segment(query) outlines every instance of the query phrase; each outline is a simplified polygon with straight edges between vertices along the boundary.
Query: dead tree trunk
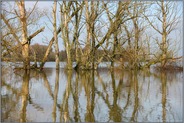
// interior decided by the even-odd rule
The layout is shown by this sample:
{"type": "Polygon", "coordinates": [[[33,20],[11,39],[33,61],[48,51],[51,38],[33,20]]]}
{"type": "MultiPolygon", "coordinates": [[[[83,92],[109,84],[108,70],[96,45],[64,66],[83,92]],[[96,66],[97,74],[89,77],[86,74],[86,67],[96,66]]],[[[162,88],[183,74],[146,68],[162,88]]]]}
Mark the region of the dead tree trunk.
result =
{"type": "Polygon", "coordinates": [[[56,0],[54,1],[53,14],[53,23],[54,31],[53,32],[55,41],[54,42],[55,46],[54,44],[55,48],[55,55],[56,69],[59,69],[59,50],[58,43],[57,30],[56,17],[57,2],[56,0]]]}
{"type": "Polygon", "coordinates": [[[24,69],[30,69],[30,64],[29,51],[30,53],[29,49],[30,49],[29,47],[30,45],[28,41],[27,30],[27,20],[25,6],[24,2],[23,0],[19,2],[17,2],[19,9],[20,13],[20,17],[19,18],[21,22],[22,28],[22,43],[23,41],[22,48],[22,53],[24,62],[23,62],[24,64],[23,65],[24,69]]]}

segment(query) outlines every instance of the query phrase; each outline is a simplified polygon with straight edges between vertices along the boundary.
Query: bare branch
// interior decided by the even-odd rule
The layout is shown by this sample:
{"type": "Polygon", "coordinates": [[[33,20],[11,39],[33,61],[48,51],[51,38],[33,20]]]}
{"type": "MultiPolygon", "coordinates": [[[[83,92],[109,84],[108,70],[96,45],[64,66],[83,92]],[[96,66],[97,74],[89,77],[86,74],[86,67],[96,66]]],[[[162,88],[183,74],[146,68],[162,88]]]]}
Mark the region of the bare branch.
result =
{"type": "Polygon", "coordinates": [[[8,27],[14,38],[16,39],[17,43],[21,45],[21,43],[13,28],[12,26],[11,28],[11,26],[5,18],[4,15],[1,14],[1,17],[5,23],[8,27]]]}
{"type": "Polygon", "coordinates": [[[36,6],[38,2],[37,0],[33,8],[27,17],[28,19],[29,17],[32,13],[36,7],[36,6]]]}
{"type": "Polygon", "coordinates": [[[144,16],[151,26],[152,27],[159,33],[162,35],[162,32],[157,28],[153,25],[153,24],[145,14],[143,14],[144,16]]]}
{"type": "Polygon", "coordinates": [[[45,27],[42,27],[42,28],[38,30],[28,37],[28,41],[29,41],[41,32],[44,31],[45,27]]]}

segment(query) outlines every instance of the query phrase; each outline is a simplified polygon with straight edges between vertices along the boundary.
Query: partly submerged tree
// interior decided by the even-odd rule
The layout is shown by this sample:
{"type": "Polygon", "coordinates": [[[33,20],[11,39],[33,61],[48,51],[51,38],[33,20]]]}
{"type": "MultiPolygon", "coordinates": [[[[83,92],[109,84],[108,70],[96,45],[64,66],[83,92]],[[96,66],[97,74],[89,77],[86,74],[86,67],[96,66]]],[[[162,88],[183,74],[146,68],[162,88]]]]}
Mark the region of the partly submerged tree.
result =
{"type": "MultiPolygon", "coordinates": [[[[44,30],[44,27],[38,30],[31,34],[29,34],[31,29],[27,26],[30,26],[35,20],[33,16],[30,16],[34,13],[33,12],[35,9],[37,2],[35,4],[31,11],[27,11],[25,7],[25,3],[24,0],[20,0],[22,1],[18,1],[17,0],[16,5],[18,5],[11,10],[9,11],[5,6],[2,10],[1,17],[4,23],[4,26],[8,27],[6,28],[2,28],[6,30],[7,34],[3,35],[4,42],[8,43],[12,40],[17,43],[12,43],[13,45],[14,46],[8,45],[12,47],[8,49],[7,50],[8,53],[11,49],[12,51],[10,52],[17,52],[13,50],[15,49],[13,48],[21,48],[22,55],[23,67],[25,69],[30,69],[30,44],[32,39],[37,35],[44,30]],[[4,40],[5,39],[7,39],[7,36],[9,40],[4,40]]],[[[10,53],[13,54],[15,53],[10,53]]],[[[10,56],[13,57],[15,56],[10,56]]],[[[19,59],[21,59],[20,57],[19,59]]]]}
{"type": "Polygon", "coordinates": [[[173,31],[176,30],[178,24],[180,20],[181,15],[178,9],[178,3],[175,1],[166,1],[162,0],[160,1],[156,1],[153,5],[155,9],[155,12],[153,17],[147,18],[149,17],[145,16],[149,23],[152,28],[160,35],[161,35],[161,40],[160,40],[157,38],[155,38],[155,40],[157,43],[159,47],[160,51],[160,53],[156,61],[161,63],[161,67],[164,68],[167,64],[170,59],[173,59],[173,51],[171,50],[169,50],[169,48],[174,41],[174,40],[171,39],[170,36],[173,31]],[[149,18],[151,18],[155,21],[154,22],[150,20],[152,19],[149,18]],[[159,28],[160,27],[162,28],[159,28]]]}

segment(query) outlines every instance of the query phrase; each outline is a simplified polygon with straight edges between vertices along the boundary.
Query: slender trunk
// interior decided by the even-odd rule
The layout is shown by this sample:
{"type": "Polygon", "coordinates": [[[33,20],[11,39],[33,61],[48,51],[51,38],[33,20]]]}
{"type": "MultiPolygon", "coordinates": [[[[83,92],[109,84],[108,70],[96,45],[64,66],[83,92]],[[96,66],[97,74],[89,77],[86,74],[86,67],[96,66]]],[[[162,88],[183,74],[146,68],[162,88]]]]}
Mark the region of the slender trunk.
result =
{"type": "Polygon", "coordinates": [[[136,16],[136,18],[133,18],[132,22],[133,20],[134,29],[134,33],[135,47],[134,46],[135,50],[137,56],[138,58],[139,52],[138,54],[139,50],[139,44],[138,46],[139,40],[139,30],[138,19],[137,15],[138,17],[138,9],[137,11],[138,4],[136,0],[135,3],[133,10],[133,16],[136,16]]]}
{"type": "Polygon", "coordinates": [[[167,50],[166,42],[167,38],[166,23],[166,13],[164,7],[164,2],[163,0],[161,4],[163,5],[161,5],[162,7],[161,6],[162,12],[163,21],[162,26],[163,31],[162,34],[162,57],[161,66],[164,67],[165,67],[167,60],[166,58],[167,50]]]}
{"type": "Polygon", "coordinates": [[[78,21],[78,15],[75,15],[75,32],[73,42],[75,42],[75,52],[76,56],[75,57],[77,65],[80,61],[79,56],[79,48],[78,50],[79,46],[78,48],[79,42],[78,36],[79,38],[78,34],[79,22],[78,23],[79,19],[78,21]]]}
{"type": "MultiPolygon", "coordinates": [[[[93,53],[92,60],[92,68],[93,70],[96,69],[95,66],[95,38],[93,34],[92,36],[92,55],[93,53]]],[[[94,21],[91,28],[91,33],[94,34],[95,27],[94,26],[94,21]]]]}
{"type": "Polygon", "coordinates": [[[135,36],[134,37],[135,41],[135,45],[134,50],[135,48],[135,52],[134,56],[135,54],[134,61],[135,61],[134,64],[135,69],[138,69],[139,65],[139,59],[138,61],[139,55],[139,43],[138,45],[139,41],[139,34],[138,25],[136,21],[137,20],[133,20],[134,24],[134,27],[135,31],[134,29],[135,36]]]}
{"type": "Polygon", "coordinates": [[[86,20],[86,24],[87,38],[85,49],[85,52],[84,53],[86,58],[84,58],[85,60],[84,64],[86,65],[86,69],[89,69],[87,68],[91,67],[91,61],[90,64],[85,64],[91,60],[90,54],[91,56],[90,52],[92,47],[91,46],[91,41],[92,43],[91,39],[92,39],[91,22],[92,18],[90,18],[91,13],[89,12],[89,8],[88,1],[85,1],[86,10],[85,14],[86,20]]]}
{"type": "MultiPolygon", "coordinates": [[[[95,21],[97,17],[97,14],[98,8],[96,8],[95,9],[95,5],[93,1],[91,1],[91,8],[92,14],[91,12],[92,17],[90,25],[91,27],[91,34],[92,38],[91,36],[92,40],[92,68],[93,70],[97,68],[97,64],[95,62],[95,51],[96,53],[95,47],[96,43],[95,45],[95,21]]],[[[96,7],[98,7],[98,3],[96,4],[97,6],[96,7]]]]}
{"type": "Polygon", "coordinates": [[[55,46],[54,44],[55,48],[55,55],[56,69],[59,69],[59,53],[58,40],[57,33],[57,29],[56,25],[57,27],[56,22],[56,12],[57,4],[56,0],[54,2],[53,15],[53,21],[54,33],[53,31],[54,35],[55,42],[54,40],[54,42],[55,46]]]}
{"type": "Polygon", "coordinates": [[[138,51],[139,53],[139,43],[138,45],[139,41],[139,32],[137,23],[134,21],[135,35],[134,39],[135,37],[135,49],[137,57],[139,55],[138,51]]]}
{"type": "MultiPolygon", "coordinates": [[[[72,62],[71,49],[71,45],[69,41],[69,39],[68,32],[69,34],[68,29],[68,25],[69,24],[65,23],[64,30],[63,29],[64,35],[63,34],[65,45],[67,57],[67,69],[72,69],[72,62]]],[[[65,21],[68,21],[66,19],[65,17],[65,21]]]]}
{"type": "MultiPolygon", "coordinates": [[[[79,31],[80,33],[79,26],[82,15],[82,11],[80,11],[80,13],[75,14],[75,31],[73,39],[73,41],[75,44],[75,56],[76,64],[75,68],[77,71],[80,67],[82,61],[81,60],[81,53],[82,55],[81,50],[79,47],[80,43],[79,45],[79,31]]],[[[76,1],[76,8],[78,8],[79,7],[76,1]]]]}
{"type": "Polygon", "coordinates": [[[116,49],[118,45],[118,37],[117,39],[118,34],[117,33],[119,32],[115,31],[117,32],[114,32],[114,38],[113,47],[112,58],[111,63],[111,67],[114,68],[114,61],[116,57],[116,49]]]}
{"type": "Polygon", "coordinates": [[[129,51],[130,49],[131,51],[131,36],[129,31],[128,30],[126,25],[124,25],[124,26],[128,40],[129,51]]]}
{"type": "Polygon", "coordinates": [[[90,45],[91,41],[91,37],[90,26],[90,19],[92,18],[89,17],[90,15],[88,3],[88,1],[85,1],[86,10],[85,14],[86,18],[86,22],[87,36],[87,44],[85,45],[90,45]]]}
{"type": "MultiPolygon", "coordinates": [[[[66,5],[66,2],[64,2],[64,4],[63,9],[64,13],[61,13],[61,21],[63,21],[61,25],[62,29],[62,38],[64,41],[66,51],[67,57],[67,69],[70,69],[68,70],[72,69],[72,60],[71,49],[71,45],[69,39],[69,33],[68,29],[69,31],[68,26],[68,13],[66,5]]],[[[62,7],[61,8],[62,10],[62,7]]]]}

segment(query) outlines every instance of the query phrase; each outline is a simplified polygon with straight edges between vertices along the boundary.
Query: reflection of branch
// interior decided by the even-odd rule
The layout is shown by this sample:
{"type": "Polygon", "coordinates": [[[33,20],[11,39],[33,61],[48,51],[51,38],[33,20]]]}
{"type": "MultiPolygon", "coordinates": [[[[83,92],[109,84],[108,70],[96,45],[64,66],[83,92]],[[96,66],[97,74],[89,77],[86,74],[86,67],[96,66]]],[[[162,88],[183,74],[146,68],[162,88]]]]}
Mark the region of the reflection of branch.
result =
{"type": "MultiPolygon", "coordinates": [[[[52,98],[53,100],[54,98],[54,96],[51,89],[49,82],[45,73],[43,71],[41,74],[43,78],[45,83],[44,84],[44,85],[47,89],[48,90],[49,94],[52,98]]],[[[60,105],[58,104],[57,105],[57,106],[60,110],[60,105]]]]}
{"type": "Polygon", "coordinates": [[[39,106],[38,104],[34,103],[30,95],[29,96],[28,98],[29,104],[33,104],[31,105],[36,109],[38,109],[38,111],[43,111],[43,107],[39,106]]]}
{"type": "Polygon", "coordinates": [[[12,87],[10,87],[12,86],[8,84],[3,81],[2,80],[2,85],[0,86],[6,86],[9,91],[10,89],[13,93],[14,94],[18,96],[20,96],[21,92],[16,89],[15,89],[12,87]]]}
{"type": "Polygon", "coordinates": [[[2,81],[1,85],[2,87],[6,87],[7,89],[12,91],[13,93],[10,98],[9,96],[5,97],[6,100],[6,98],[11,99],[12,99],[11,102],[12,103],[7,103],[7,100],[4,105],[3,100],[3,96],[1,96],[2,103],[0,104],[2,104],[2,108],[0,109],[4,112],[1,112],[2,116],[2,122],[4,118],[5,119],[8,119],[9,115],[12,111],[13,110],[15,109],[16,104],[18,104],[17,100],[18,102],[20,97],[20,92],[16,89],[12,88],[11,85],[8,84],[3,81],[2,81]],[[16,96],[16,101],[13,101],[13,97],[14,93],[16,96]],[[5,107],[7,107],[6,104],[8,104],[8,108],[9,108],[9,110],[5,107]],[[9,104],[13,104],[11,105],[9,105],[9,104]]]}
{"type": "Polygon", "coordinates": [[[171,111],[171,107],[169,102],[167,102],[168,106],[166,106],[170,109],[168,109],[168,113],[169,111],[172,116],[174,120],[175,121],[176,121],[174,116],[174,112],[171,111]]]}
{"type": "Polygon", "coordinates": [[[107,105],[110,110],[111,106],[111,105],[108,99],[109,98],[105,98],[102,92],[98,91],[99,90],[95,88],[95,92],[101,97],[102,97],[102,98],[107,105]]]}
{"type": "MultiPolygon", "coordinates": [[[[6,86],[7,88],[8,89],[12,91],[14,95],[15,94],[17,97],[16,101],[17,99],[18,101],[21,95],[21,92],[16,89],[15,90],[12,86],[11,88],[11,85],[8,84],[3,81],[2,82],[2,86],[6,86]]],[[[32,104],[34,108],[39,109],[39,111],[43,111],[43,108],[37,104],[33,102],[31,97],[30,94],[28,98],[29,104],[32,104]]],[[[16,103],[15,102],[15,104],[16,104],[16,103]]],[[[12,107],[12,109],[13,109],[13,108],[12,107]]],[[[11,111],[11,110],[10,109],[10,111],[11,111]]]]}
{"type": "Polygon", "coordinates": [[[149,81],[148,86],[146,98],[148,97],[150,88],[150,77],[149,79],[148,83],[149,81]]]}
{"type": "Polygon", "coordinates": [[[103,92],[107,93],[105,94],[108,95],[107,92],[106,86],[105,86],[104,82],[100,76],[98,72],[97,74],[98,80],[102,85],[103,89],[103,92]]]}
{"type": "Polygon", "coordinates": [[[41,74],[43,78],[44,82],[44,86],[46,87],[48,91],[50,96],[53,98],[53,94],[48,80],[46,75],[43,71],[41,74]]]}

